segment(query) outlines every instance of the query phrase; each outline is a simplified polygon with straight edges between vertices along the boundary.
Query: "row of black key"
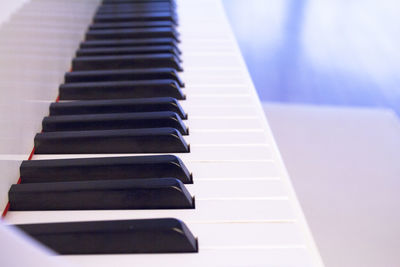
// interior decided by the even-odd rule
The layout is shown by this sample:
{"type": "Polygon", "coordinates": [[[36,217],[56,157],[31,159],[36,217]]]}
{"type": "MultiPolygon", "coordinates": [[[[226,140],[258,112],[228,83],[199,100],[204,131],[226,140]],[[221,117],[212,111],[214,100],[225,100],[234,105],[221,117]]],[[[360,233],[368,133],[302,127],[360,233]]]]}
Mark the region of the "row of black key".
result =
{"type": "MultiPolygon", "coordinates": [[[[65,83],[59,87],[59,99],[72,101],[51,103],[50,115],[42,120],[43,131],[35,136],[35,154],[102,153],[155,153],[190,152],[189,146],[182,136],[190,133],[184,122],[187,116],[177,100],[186,99],[181,89],[184,85],[176,73],[181,70],[178,46],[179,38],[176,29],[177,20],[174,0],[104,0],[97,12],[72,65],[73,71],[66,74],[65,83]]],[[[195,209],[195,201],[183,184],[193,183],[192,176],[178,157],[169,155],[148,156],[46,160],[25,161],[20,165],[21,184],[13,185],[9,192],[10,209],[15,211],[22,210],[59,210],[144,209],[195,209]]],[[[155,253],[178,252],[196,252],[198,248],[197,241],[183,222],[170,218],[162,219],[63,223],[19,225],[21,229],[44,244],[61,254],[155,253]]]]}
{"type": "Polygon", "coordinates": [[[147,46],[152,47],[150,46],[170,45],[177,49],[178,49],[177,44],[178,43],[175,39],[171,38],[142,38],[138,39],[113,39],[95,40],[85,41],[80,44],[80,48],[84,48],[107,47],[128,47],[143,46],[147,46]]]}
{"type": "Polygon", "coordinates": [[[146,69],[136,69],[114,70],[107,70],[85,71],[74,71],[66,73],[65,78],[65,84],[84,82],[103,82],[112,81],[151,80],[155,80],[159,79],[166,80],[174,80],[180,87],[184,87],[184,83],[180,79],[175,69],[171,68],[150,68],[146,69]]]}
{"type": "Polygon", "coordinates": [[[111,99],[141,98],[160,97],[173,97],[177,99],[182,100],[186,98],[179,85],[175,80],[167,79],[161,79],[159,80],[150,80],[128,81],[110,81],[77,83],[65,84],[61,85],[59,89],[59,94],[60,100],[88,100],[111,99]]]}
{"type": "Polygon", "coordinates": [[[130,29],[132,28],[114,29],[99,29],[89,30],[86,34],[86,40],[100,40],[109,38],[110,39],[120,39],[143,38],[172,38],[177,41],[179,41],[179,35],[176,31],[174,27],[149,27],[145,28],[138,28],[130,29]]]}

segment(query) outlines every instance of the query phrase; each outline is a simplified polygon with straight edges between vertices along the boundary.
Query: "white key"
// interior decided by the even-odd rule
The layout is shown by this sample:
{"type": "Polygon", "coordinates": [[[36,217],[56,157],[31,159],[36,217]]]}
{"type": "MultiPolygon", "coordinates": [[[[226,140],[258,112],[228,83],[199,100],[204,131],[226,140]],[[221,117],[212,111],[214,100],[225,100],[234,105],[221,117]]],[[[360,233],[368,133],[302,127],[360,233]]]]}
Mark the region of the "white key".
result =
{"type": "Polygon", "coordinates": [[[196,254],[191,253],[181,254],[156,254],[151,256],[142,254],[136,255],[109,255],[105,256],[99,255],[71,256],[63,257],[66,261],[70,261],[83,267],[106,267],[111,266],[117,262],[119,267],[144,266],[161,266],[166,263],[171,266],[185,266],[202,267],[206,266],[229,267],[241,267],[245,266],[258,267],[272,267],[283,266],[288,267],[313,266],[313,260],[310,255],[310,251],[304,248],[292,247],[294,248],[245,248],[241,247],[236,249],[202,249],[196,254]]]}

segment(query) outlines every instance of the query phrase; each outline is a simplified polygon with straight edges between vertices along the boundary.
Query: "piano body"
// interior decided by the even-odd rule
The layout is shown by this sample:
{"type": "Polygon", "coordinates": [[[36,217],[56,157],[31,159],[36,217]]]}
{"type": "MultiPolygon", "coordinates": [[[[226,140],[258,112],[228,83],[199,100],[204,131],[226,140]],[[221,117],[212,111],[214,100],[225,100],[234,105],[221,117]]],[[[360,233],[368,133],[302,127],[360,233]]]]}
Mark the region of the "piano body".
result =
{"type": "MultiPolygon", "coordinates": [[[[187,253],[134,253],[74,255],[57,256],[66,262],[80,266],[246,266],[323,266],[288,176],[237,44],[224,13],[221,0],[176,0],[176,7],[180,25],[176,27],[179,34],[181,55],[183,71],[177,74],[186,85],[181,89],[186,99],[179,100],[182,109],[188,116],[182,120],[189,130],[188,134],[181,136],[190,146],[190,151],[161,153],[149,151],[145,153],[124,151],[119,153],[112,150],[101,153],[102,149],[83,154],[79,149],[60,153],[43,149],[33,143],[35,134],[42,132],[42,118],[49,115],[49,107],[59,96],[58,86],[64,83],[64,74],[70,70],[72,61],[102,0],[33,0],[15,2],[13,7],[3,3],[5,12],[0,19],[0,68],[1,100],[0,168],[2,175],[0,186],[0,207],[7,208],[9,188],[19,180],[21,162],[41,160],[74,159],[81,161],[87,158],[154,156],[168,154],[177,156],[192,175],[193,182],[184,185],[195,201],[193,208],[68,210],[17,211],[15,207],[4,213],[4,223],[13,225],[65,222],[84,222],[172,218],[182,221],[197,240],[197,252],[187,253]]],[[[150,1],[136,1],[162,4],[174,1],[150,1]]],[[[128,10],[131,3],[119,3],[128,10]]],[[[115,0],[114,2],[136,2],[127,0],[115,0]]],[[[3,249],[8,244],[1,242],[3,249]]]]}

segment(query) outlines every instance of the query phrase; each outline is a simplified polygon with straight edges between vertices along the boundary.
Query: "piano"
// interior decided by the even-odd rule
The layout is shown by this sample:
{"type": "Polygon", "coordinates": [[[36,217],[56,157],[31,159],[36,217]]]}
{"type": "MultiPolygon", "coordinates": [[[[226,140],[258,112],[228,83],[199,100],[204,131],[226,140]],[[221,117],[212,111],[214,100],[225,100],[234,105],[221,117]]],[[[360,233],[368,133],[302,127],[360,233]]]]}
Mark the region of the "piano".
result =
{"type": "Polygon", "coordinates": [[[2,174],[0,189],[0,205],[4,207],[3,222],[15,227],[61,255],[53,256],[72,266],[267,266],[323,266],[270,128],[226,17],[221,0],[25,0],[2,16],[0,49],[1,119],[3,131],[0,142],[0,167],[2,174]]]}

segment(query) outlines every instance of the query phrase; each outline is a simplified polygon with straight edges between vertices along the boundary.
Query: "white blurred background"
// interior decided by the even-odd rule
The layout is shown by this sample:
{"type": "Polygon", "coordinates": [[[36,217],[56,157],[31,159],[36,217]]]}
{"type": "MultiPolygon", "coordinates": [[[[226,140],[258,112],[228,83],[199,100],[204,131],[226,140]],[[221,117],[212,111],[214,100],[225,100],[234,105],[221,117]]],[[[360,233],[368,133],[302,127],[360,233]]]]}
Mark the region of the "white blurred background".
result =
{"type": "Polygon", "coordinates": [[[400,124],[398,118],[400,110],[400,1],[392,0],[223,0],[227,14],[258,93],[263,102],[267,117],[322,257],[327,267],[395,267],[400,266],[400,160],[400,124]]]}
{"type": "Polygon", "coordinates": [[[385,107],[394,109],[400,114],[400,28],[400,3],[395,0],[279,0],[223,0],[225,8],[256,87],[262,100],[269,101],[321,104],[377,107],[385,107]]]}

